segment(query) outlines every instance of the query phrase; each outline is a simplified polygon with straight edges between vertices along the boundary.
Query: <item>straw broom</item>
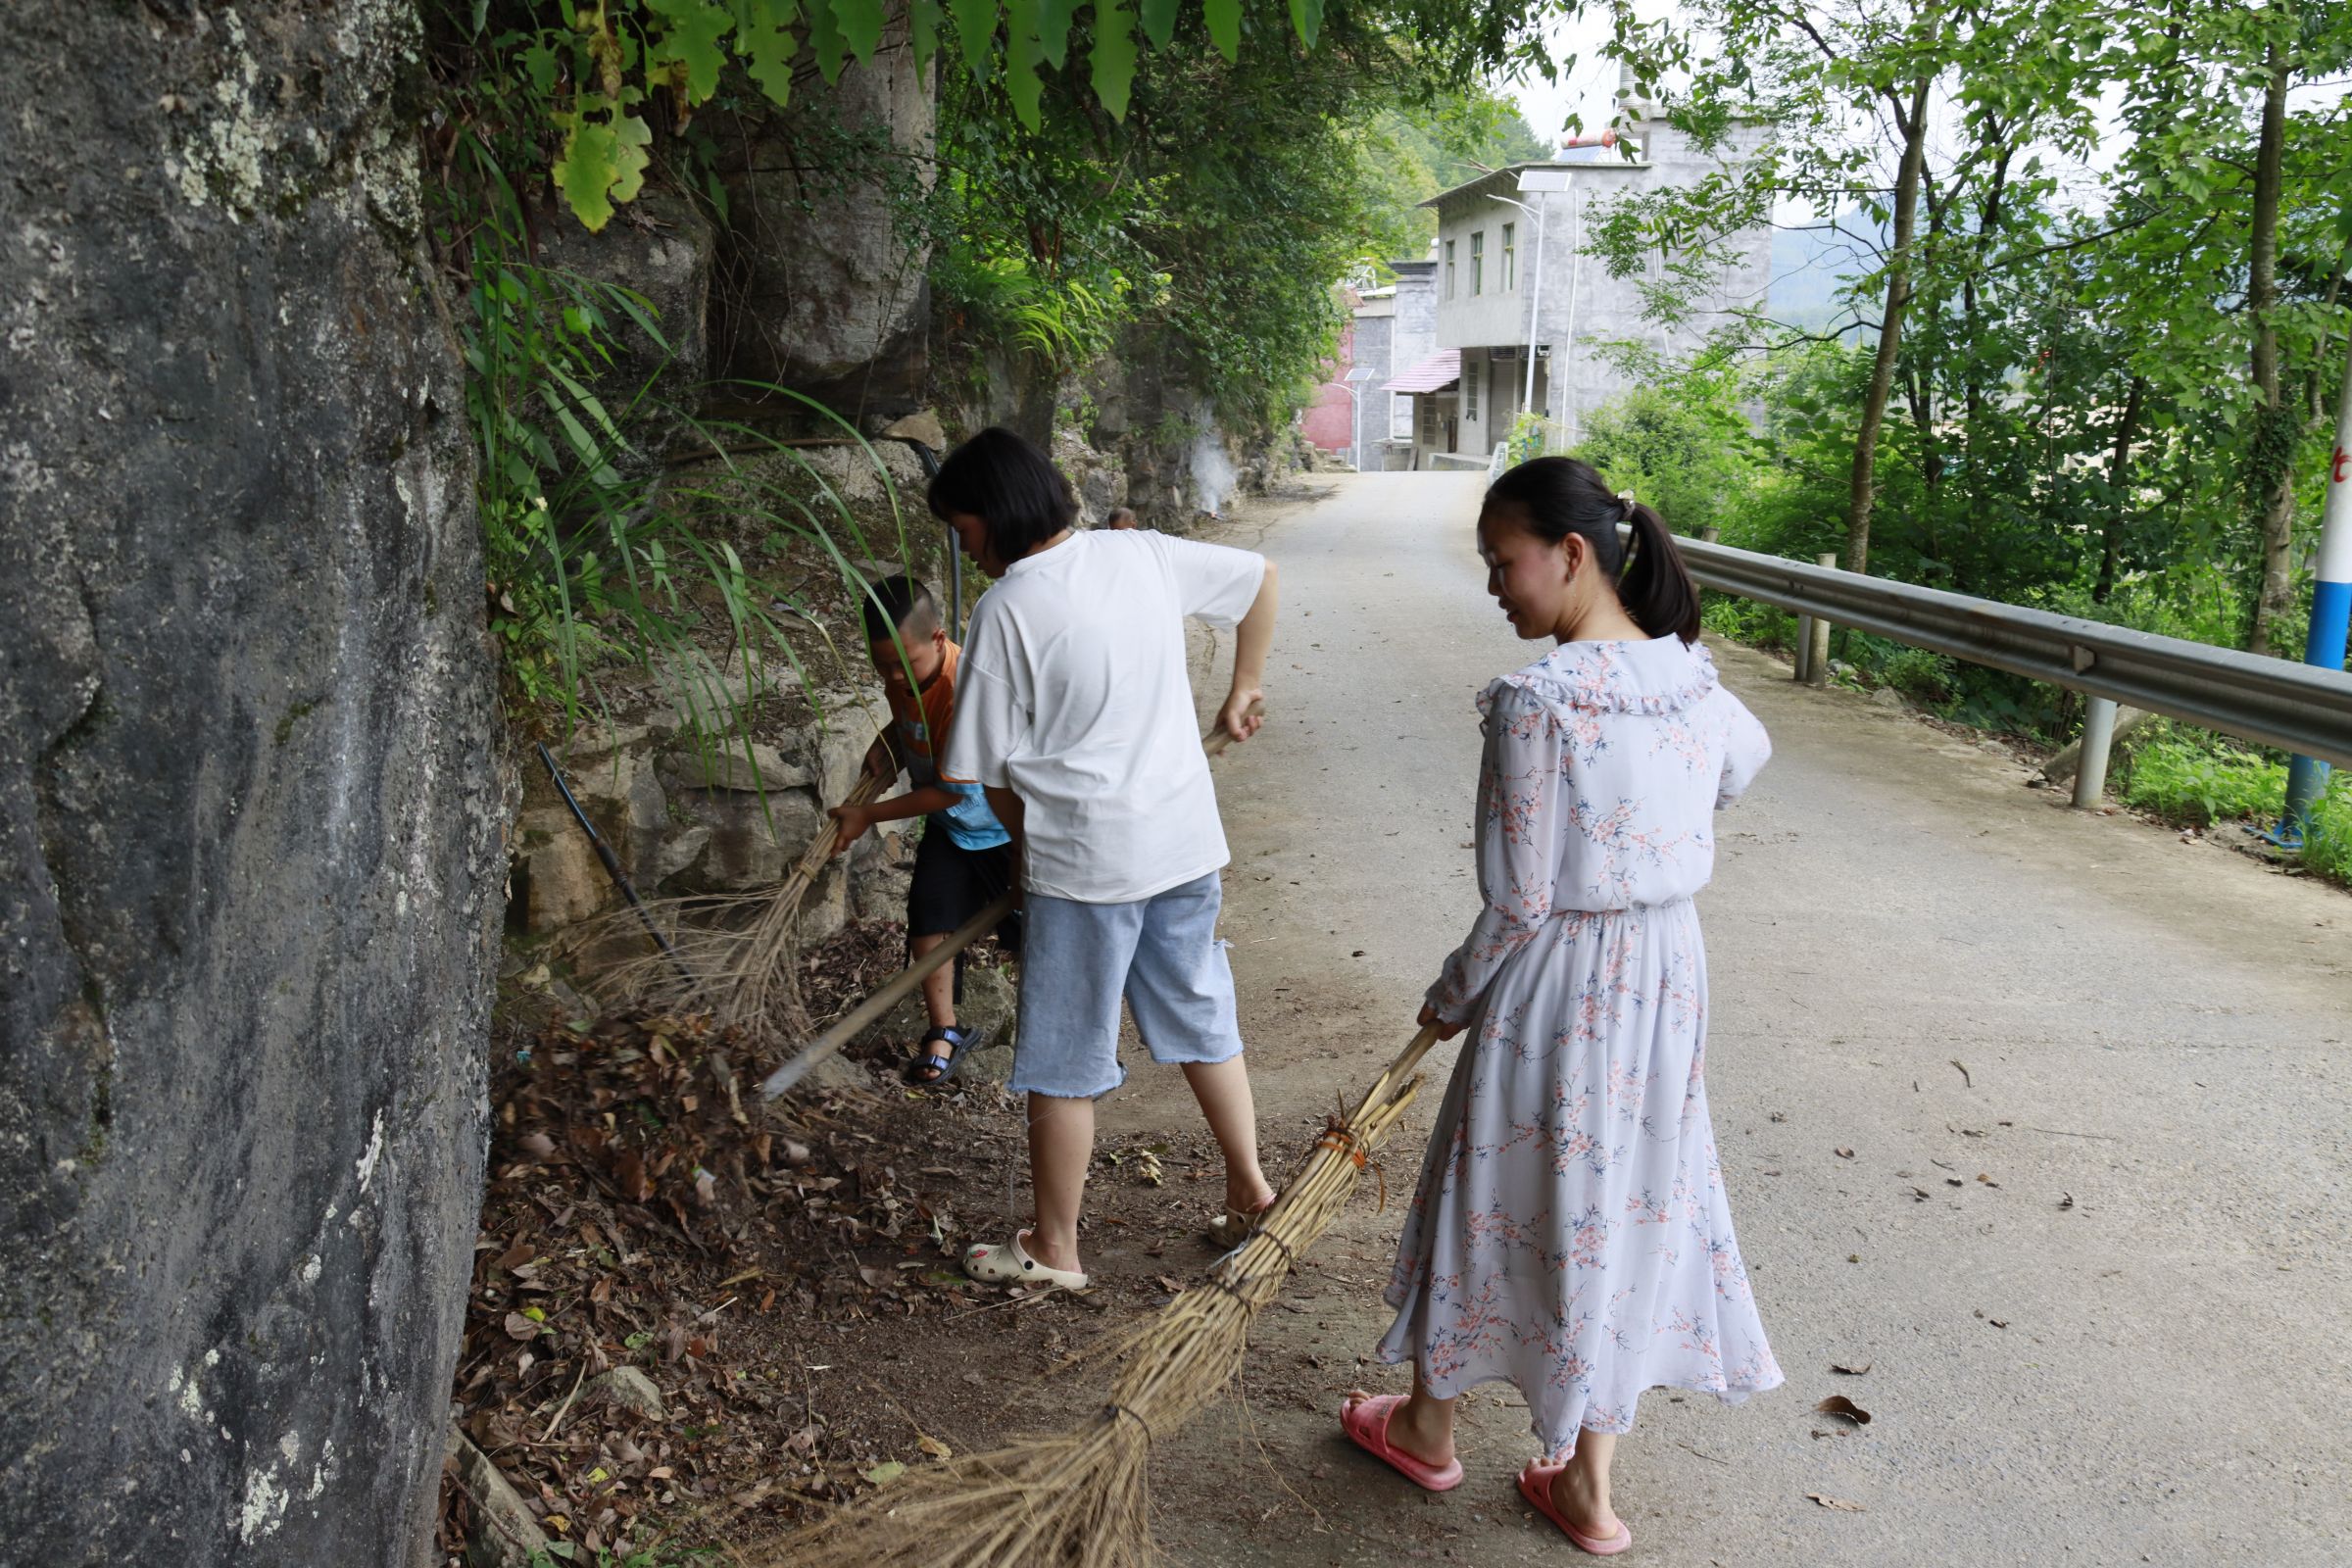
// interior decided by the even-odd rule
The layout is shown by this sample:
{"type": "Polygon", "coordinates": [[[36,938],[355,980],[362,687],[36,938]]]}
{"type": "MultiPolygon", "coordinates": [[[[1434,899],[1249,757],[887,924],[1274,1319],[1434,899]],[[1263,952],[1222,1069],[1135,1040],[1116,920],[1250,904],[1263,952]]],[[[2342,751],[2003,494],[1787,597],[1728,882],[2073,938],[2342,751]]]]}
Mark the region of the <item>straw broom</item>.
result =
{"type": "MultiPolygon", "coordinates": [[[[797,1022],[801,1011],[797,975],[792,960],[802,901],[834,856],[841,824],[829,817],[786,877],[773,888],[741,895],[653,901],[652,907],[696,908],[700,917],[693,926],[678,922],[671,938],[686,975],[655,954],[630,959],[615,966],[612,975],[621,990],[651,1004],[680,1011],[709,1010],[717,1022],[764,1035],[797,1022]]],[[[842,804],[865,805],[879,797],[891,781],[862,771],[842,804]]],[[[620,927],[611,917],[598,928],[620,927]]]]}
{"type": "Polygon", "coordinates": [[[1151,1446],[1201,1410],[1239,1373],[1253,1320],[1276,1297],[1293,1264],[1327,1230],[1351,1197],[1374,1152],[1412,1102],[1422,1082],[1413,1070],[1437,1039],[1435,1028],[1423,1028],[1380,1075],[1348,1115],[1333,1122],[1245,1244],[1210,1267],[1202,1283],[1181,1292],[1141,1338],[1101,1413],[1076,1429],[928,1467],[787,1537],[755,1558],[779,1568],[1022,1568],[1045,1564],[1141,1568],[1156,1557],[1150,1530],[1148,1469],[1151,1446]]]}
{"type": "MultiPolygon", "coordinates": [[[[715,1001],[720,1023],[772,1019],[778,1001],[797,1013],[799,1001],[797,974],[791,961],[802,899],[834,856],[842,826],[839,821],[830,817],[783,883],[774,892],[741,943],[741,960],[706,983],[723,987],[715,1001]]],[[[891,781],[863,770],[842,804],[862,807],[878,798],[891,781]]]]}

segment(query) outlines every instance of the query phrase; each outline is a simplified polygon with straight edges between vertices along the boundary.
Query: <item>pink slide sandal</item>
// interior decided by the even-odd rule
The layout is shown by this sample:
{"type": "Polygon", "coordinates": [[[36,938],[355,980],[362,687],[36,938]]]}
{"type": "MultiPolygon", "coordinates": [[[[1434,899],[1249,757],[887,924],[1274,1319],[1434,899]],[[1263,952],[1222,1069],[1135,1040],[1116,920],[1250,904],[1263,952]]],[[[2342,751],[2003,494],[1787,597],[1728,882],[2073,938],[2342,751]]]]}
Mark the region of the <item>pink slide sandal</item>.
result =
{"type": "Polygon", "coordinates": [[[1527,1500],[1567,1535],[1572,1542],[1586,1552],[1595,1555],[1613,1555],[1626,1550],[1632,1544],[1630,1529],[1620,1520],[1614,1537],[1604,1539],[1588,1536],[1569,1524],[1555,1508],[1549,1495],[1552,1480],[1565,1469],[1566,1465],[1531,1460],[1518,1476],[1519,1490],[1527,1500]]]}
{"type": "Polygon", "coordinates": [[[1407,1396],[1395,1395],[1374,1396],[1359,1393],[1351,1396],[1341,1411],[1342,1428],[1352,1442],[1388,1464],[1424,1489],[1439,1493],[1460,1486],[1464,1473],[1458,1458],[1440,1468],[1390,1445],[1386,1434],[1396,1409],[1407,1396]]]}

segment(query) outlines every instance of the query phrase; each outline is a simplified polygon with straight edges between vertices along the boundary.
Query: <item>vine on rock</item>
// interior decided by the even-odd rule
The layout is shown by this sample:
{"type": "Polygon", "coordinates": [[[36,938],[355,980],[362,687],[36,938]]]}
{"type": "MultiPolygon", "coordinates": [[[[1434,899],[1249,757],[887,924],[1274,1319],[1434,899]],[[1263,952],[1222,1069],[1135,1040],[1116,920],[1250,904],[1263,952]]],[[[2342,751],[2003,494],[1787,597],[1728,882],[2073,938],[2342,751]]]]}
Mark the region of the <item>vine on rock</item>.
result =
{"type": "MultiPolygon", "coordinates": [[[[719,90],[722,71],[732,59],[768,101],[785,106],[807,59],[829,86],[852,61],[866,63],[882,48],[887,0],[558,0],[556,23],[513,29],[490,40],[501,53],[512,55],[543,101],[561,140],[550,173],[573,213],[589,230],[601,230],[615,208],[640,194],[654,134],[647,116],[661,93],[680,131],[719,90]]],[[[1174,39],[1183,0],[907,0],[906,39],[917,73],[928,72],[949,29],[973,79],[985,83],[1001,75],[1015,114],[1029,130],[1039,129],[1048,77],[1069,66],[1074,33],[1084,32],[1092,94],[1114,120],[1125,120],[1140,59],[1137,32],[1157,51],[1174,39]]],[[[1245,25],[1244,0],[1201,0],[1209,41],[1229,63],[1238,59],[1245,25]]],[[[1325,0],[1283,0],[1293,31],[1311,49],[1322,28],[1325,0]]],[[[488,0],[475,0],[476,30],[487,23],[488,0]]]]}

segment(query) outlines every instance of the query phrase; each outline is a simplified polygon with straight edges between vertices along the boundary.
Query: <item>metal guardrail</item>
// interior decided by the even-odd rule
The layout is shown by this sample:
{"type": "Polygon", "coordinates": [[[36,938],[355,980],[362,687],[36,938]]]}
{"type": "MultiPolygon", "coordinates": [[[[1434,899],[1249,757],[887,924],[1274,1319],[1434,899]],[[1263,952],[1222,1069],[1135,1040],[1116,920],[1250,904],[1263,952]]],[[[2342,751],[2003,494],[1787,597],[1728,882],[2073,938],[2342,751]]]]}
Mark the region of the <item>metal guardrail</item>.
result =
{"type": "Polygon", "coordinates": [[[2352,674],[1854,573],[1689,538],[1676,542],[1700,586],[2151,711],[2332,763],[2352,766],[2352,674]]]}

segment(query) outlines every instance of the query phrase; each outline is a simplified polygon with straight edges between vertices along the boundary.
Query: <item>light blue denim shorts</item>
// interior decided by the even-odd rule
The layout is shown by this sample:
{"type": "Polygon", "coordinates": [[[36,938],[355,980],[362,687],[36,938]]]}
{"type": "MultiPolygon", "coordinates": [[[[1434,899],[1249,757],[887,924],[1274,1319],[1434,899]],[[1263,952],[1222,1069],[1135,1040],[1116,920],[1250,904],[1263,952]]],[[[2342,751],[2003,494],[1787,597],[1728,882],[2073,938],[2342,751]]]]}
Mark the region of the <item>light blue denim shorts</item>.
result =
{"type": "Polygon", "coordinates": [[[1063,1098],[1097,1098],[1120,1086],[1125,1076],[1117,1052],[1122,996],[1152,1057],[1162,1064],[1215,1063],[1241,1054],[1233,981],[1225,945],[1214,933],[1221,906],[1221,878],[1214,872],[1145,900],[1098,905],[1030,893],[1027,897],[1015,1054],[1008,1090],[1063,1098]]]}

